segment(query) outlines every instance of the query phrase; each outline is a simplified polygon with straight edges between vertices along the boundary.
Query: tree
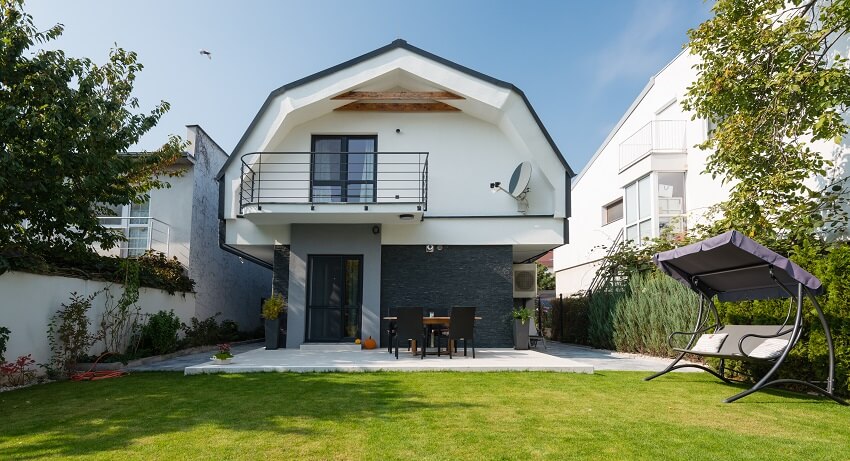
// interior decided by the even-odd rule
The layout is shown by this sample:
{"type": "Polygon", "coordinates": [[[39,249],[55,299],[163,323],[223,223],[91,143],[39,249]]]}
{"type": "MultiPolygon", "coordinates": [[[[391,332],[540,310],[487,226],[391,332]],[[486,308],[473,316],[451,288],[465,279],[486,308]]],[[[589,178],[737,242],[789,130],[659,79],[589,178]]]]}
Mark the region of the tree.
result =
{"type": "Polygon", "coordinates": [[[537,285],[539,290],[554,290],[556,285],[554,276],[545,265],[539,263],[536,263],[537,271],[537,285]]]}
{"type": "Polygon", "coordinates": [[[845,39],[850,23],[850,0],[718,0],[713,8],[715,16],[690,32],[690,50],[702,59],[697,66],[698,78],[688,89],[683,106],[716,125],[710,137],[700,147],[715,150],[708,159],[705,171],[733,185],[729,200],[719,205],[719,216],[712,226],[714,232],[735,228],[768,241],[784,240],[792,242],[807,238],[824,229],[839,231],[846,228],[847,215],[841,210],[849,195],[843,180],[834,176],[832,161],[811,147],[813,142],[840,142],[847,133],[846,110],[850,102],[850,71],[846,57],[838,56],[836,44],[845,39]],[[814,176],[824,180],[820,185],[807,185],[814,176]]]}
{"type": "Polygon", "coordinates": [[[159,151],[127,155],[126,151],[158,122],[169,106],[164,100],[148,114],[133,113],[140,105],[132,93],[136,74],[144,68],[137,60],[136,53],[116,47],[111,50],[107,64],[98,65],[86,58],[67,57],[63,51],[40,50],[33,52],[31,48],[57,39],[63,33],[63,25],[56,25],[44,31],[35,29],[32,17],[23,11],[23,0],[0,0],[0,247],[11,244],[39,254],[58,249],[73,254],[88,254],[96,241],[106,248],[114,247],[122,237],[103,227],[96,218],[109,206],[147,200],[150,189],[168,187],[163,176],[176,174],[170,166],[178,159],[184,146],[179,138],[173,135],[159,151]]]}

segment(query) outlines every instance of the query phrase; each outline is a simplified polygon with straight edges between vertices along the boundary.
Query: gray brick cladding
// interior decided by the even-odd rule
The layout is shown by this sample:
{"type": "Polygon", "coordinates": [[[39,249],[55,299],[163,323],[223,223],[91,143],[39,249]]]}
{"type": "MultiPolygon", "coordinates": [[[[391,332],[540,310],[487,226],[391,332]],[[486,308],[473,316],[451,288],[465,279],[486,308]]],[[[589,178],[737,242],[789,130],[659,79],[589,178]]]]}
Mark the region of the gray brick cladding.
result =
{"type": "MultiPolygon", "coordinates": [[[[417,306],[445,313],[453,305],[476,305],[476,314],[483,318],[476,323],[475,338],[477,347],[509,347],[513,345],[510,315],[513,303],[512,280],[512,250],[510,246],[444,246],[442,250],[435,249],[433,253],[426,253],[424,245],[396,246],[386,246],[382,247],[381,272],[381,316],[388,316],[391,308],[417,306]]],[[[386,321],[382,322],[382,344],[386,347],[386,321]]]]}

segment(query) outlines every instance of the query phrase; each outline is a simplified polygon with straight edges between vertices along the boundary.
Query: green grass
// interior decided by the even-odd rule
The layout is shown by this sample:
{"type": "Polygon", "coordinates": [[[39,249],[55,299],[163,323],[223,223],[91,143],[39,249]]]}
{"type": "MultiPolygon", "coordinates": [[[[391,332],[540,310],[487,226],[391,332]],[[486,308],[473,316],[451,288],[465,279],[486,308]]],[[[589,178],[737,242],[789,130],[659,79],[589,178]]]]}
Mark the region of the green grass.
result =
{"type": "Polygon", "coordinates": [[[644,372],[599,372],[593,375],[542,373],[441,373],[264,374],[185,376],[178,373],[141,373],[100,382],[54,383],[0,394],[0,459],[266,459],[340,459],[365,460],[414,459],[850,459],[850,409],[830,401],[779,392],[759,393],[732,404],[722,404],[721,400],[741,390],[701,374],[673,374],[643,383],[644,372]]]}

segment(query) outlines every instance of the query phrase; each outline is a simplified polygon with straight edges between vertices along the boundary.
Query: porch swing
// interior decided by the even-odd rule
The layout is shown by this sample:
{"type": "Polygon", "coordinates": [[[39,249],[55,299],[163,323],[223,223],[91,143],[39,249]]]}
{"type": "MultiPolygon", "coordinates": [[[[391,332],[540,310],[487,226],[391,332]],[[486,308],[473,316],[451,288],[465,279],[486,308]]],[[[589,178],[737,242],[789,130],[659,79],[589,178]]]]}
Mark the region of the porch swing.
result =
{"type": "Polygon", "coordinates": [[[653,255],[653,262],[665,273],[688,287],[699,295],[699,308],[695,328],[690,332],[671,332],[667,342],[678,354],[672,363],[663,370],[643,379],[648,381],[680,368],[692,367],[701,369],[728,383],[734,382],[726,377],[726,360],[762,362],[773,366],[750,388],[724,400],[730,403],[768,387],[791,384],[802,386],[843,405],[849,404],[834,394],[835,357],[833,343],[828,324],[816,297],[824,291],[818,279],[786,258],[733,230],[718,236],[693,244],[653,255]],[[828,375],[823,388],[821,382],[773,378],[793,347],[799,342],[803,327],[803,300],[805,296],[812,302],[825,335],[828,352],[828,375]],[[714,296],[720,301],[741,301],[789,298],[789,310],[782,325],[722,325],[713,300],[714,296]],[[716,370],[700,364],[679,363],[688,354],[720,359],[716,370]],[[674,340],[680,336],[688,339],[685,347],[674,347],[674,340]]]}

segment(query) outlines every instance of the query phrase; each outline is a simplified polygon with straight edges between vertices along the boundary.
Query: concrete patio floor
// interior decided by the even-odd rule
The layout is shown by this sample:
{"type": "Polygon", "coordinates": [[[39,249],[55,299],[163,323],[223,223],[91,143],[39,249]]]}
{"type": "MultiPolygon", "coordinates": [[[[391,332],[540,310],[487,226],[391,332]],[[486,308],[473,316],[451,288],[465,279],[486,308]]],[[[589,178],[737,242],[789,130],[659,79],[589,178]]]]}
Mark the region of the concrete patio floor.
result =
{"type": "Polygon", "coordinates": [[[284,372],[355,372],[378,371],[464,371],[475,372],[506,371],[539,371],[593,373],[593,366],[568,358],[559,357],[531,350],[521,351],[508,348],[476,348],[476,359],[472,358],[470,349],[468,357],[456,354],[452,360],[446,355],[439,357],[430,355],[423,359],[401,350],[397,359],[385,349],[350,351],[318,351],[282,349],[268,351],[261,347],[234,356],[232,364],[216,365],[210,361],[200,364],[186,367],[183,372],[188,375],[211,373],[284,372]]]}

